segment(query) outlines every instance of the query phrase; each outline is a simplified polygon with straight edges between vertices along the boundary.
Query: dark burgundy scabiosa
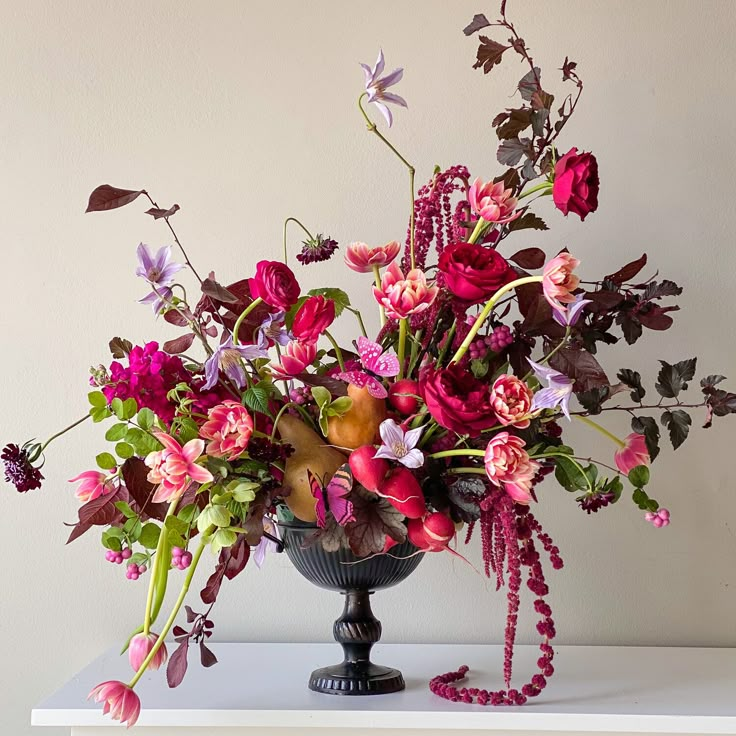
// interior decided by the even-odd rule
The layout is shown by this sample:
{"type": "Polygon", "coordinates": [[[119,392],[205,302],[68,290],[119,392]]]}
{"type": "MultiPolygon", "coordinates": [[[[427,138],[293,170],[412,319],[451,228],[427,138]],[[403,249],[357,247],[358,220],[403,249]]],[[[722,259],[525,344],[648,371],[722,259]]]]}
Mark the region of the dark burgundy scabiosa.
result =
{"type": "Polygon", "coordinates": [[[314,238],[303,241],[303,247],[300,253],[296,255],[297,260],[303,265],[329,260],[329,259],[338,248],[338,242],[328,236],[317,234],[314,238]]]}
{"type": "Polygon", "coordinates": [[[616,500],[616,496],[613,492],[595,491],[581,496],[576,499],[581,508],[589,514],[598,512],[601,508],[605,508],[616,500]]]}
{"type": "Polygon", "coordinates": [[[25,493],[30,490],[39,489],[44,478],[39,469],[33,465],[27,445],[21,447],[12,443],[5,446],[0,456],[4,465],[5,481],[13,484],[19,492],[25,493]]]}

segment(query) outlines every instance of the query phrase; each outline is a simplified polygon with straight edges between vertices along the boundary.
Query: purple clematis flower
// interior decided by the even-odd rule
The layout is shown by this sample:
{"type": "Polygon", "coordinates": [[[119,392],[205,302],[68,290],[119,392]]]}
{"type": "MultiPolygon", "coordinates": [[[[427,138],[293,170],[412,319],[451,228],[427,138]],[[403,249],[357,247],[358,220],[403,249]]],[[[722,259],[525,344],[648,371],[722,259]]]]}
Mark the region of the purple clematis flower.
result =
{"type": "Polygon", "coordinates": [[[570,304],[565,311],[560,310],[555,307],[552,308],[553,316],[554,320],[563,327],[570,327],[575,325],[581,315],[584,308],[587,304],[592,303],[592,300],[583,298],[584,294],[577,294],[574,302],[570,304]]]}
{"type": "Polygon", "coordinates": [[[417,428],[405,431],[392,419],[387,419],[382,422],[379,428],[380,435],[383,441],[383,445],[377,451],[374,458],[383,458],[399,462],[409,468],[420,468],[424,463],[424,454],[416,446],[424,427],[417,428]]]}
{"type": "MultiPolygon", "coordinates": [[[[278,546],[275,542],[264,535],[261,538],[253,553],[253,558],[256,565],[260,570],[264,562],[267,553],[278,551],[278,546]]],[[[264,531],[276,538],[280,539],[278,528],[270,519],[264,516],[263,523],[263,527],[264,531]]]]}
{"type": "Polygon", "coordinates": [[[220,372],[224,373],[240,390],[246,383],[246,373],[242,361],[268,357],[268,353],[257,345],[234,345],[232,336],[229,336],[206,361],[205,366],[206,383],[203,385],[203,389],[210,389],[217,383],[220,372]]]}
{"type": "Polygon", "coordinates": [[[172,293],[170,287],[173,282],[175,274],[184,268],[184,265],[171,261],[171,246],[162,246],[154,255],[146,244],[140,243],[137,249],[137,254],[139,265],[136,271],[136,275],[144,279],[155,289],[138,302],[146,304],[152,304],[154,313],[159,314],[166,302],[170,300],[172,293]]]}
{"type": "Polygon", "coordinates": [[[547,387],[539,390],[534,395],[531,410],[552,409],[559,407],[568,420],[571,420],[569,409],[569,402],[573,389],[573,380],[556,370],[527,359],[537,378],[542,382],[546,381],[547,387]]]}
{"type": "Polygon", "coordinates": [[[369,102],[374,103],[383,115],[390,128],[393,121],[392,114],[386,103],[396,104],[406,108],[407,104],[403,98],[393,93],[387,92],[386,89],[399,82],[403,75],[403,68],[396,69],[386,76],[381,77],[385,66],[383,51],[381,49],[373,69],[366,64],[361,64],[365,74],[365,87],[369,102]]]}
{"type": "Polygon", "coordinates": [[[284,324],[285,312],[279,311],[268,315],[258,329],[258,336],[257,343],[258,347],[265,350],[276,342],[283,347],[290,342],[292,338],[284,324]]]}

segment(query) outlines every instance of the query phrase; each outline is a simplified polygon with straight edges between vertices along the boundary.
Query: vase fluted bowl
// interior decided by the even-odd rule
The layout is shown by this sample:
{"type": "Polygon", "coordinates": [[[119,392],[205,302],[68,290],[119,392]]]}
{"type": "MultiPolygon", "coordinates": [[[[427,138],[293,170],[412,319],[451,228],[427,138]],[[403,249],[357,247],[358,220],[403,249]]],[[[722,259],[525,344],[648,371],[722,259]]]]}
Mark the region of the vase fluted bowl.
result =
{"type": "Polygon", "coordinates": [[[309,544],[308,540],[317,530],[313,525],[294,523],[280,523],[285,551],[295,567],[304,577],[317,586],[342,593],[345,597],[344,610],[333,626],[334,639],[343,646],[344,662],[315,670],[310,676],[309,685],[311,690],[327,694],[356,695],[384,694],[404,690],[405,684],[401,672],[397,669],[375,664],[370,661],[370,651],[373,645],[380,640],[382,629],[380,621],[373,616],[369,596],[374,592],[400,583],[414,571],[424,555],[409,542],[394,546],[390,552],[365,559],[357,558],[348,548],[329,553],[318,543],[309,544]]]}

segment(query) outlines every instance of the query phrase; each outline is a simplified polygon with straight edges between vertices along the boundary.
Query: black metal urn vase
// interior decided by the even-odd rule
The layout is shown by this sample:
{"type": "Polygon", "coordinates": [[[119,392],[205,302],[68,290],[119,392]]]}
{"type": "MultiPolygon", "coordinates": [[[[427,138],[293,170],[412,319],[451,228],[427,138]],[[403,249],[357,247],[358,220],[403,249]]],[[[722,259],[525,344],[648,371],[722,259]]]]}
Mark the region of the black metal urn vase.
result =
{"type": "Polygon", "coordinates": [[[374,591],[396,585],[410,575],[420,563],[423,555],[415,546],[408,542],[393,547],[389,553],[362,560],[347,549],[327,553],[319,543],[304,544],[316,530],[316,526],[294,522],[279,524],[286,553],[298,571],[311,582],[319,587],[341,592],[345,597],[344,612],[333,624],[333,636],[343,646],[344,662],[315,670],[309,678],[309,689],[321,693],[343,695],[366,695],[391,693],[403,690],[405,685],[401,672],[397,669],[375,664],[370,661],[371,648],[381,637],[382,627],[371,611],[370,597],[374,591]]]}

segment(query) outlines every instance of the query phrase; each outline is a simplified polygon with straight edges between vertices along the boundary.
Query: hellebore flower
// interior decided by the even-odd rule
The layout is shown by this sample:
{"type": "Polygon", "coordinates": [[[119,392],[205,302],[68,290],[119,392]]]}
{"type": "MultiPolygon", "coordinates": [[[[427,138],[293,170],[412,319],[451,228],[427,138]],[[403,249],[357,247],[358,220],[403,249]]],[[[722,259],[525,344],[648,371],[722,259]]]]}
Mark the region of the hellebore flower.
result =
{"type": "Polygon", "coordinates": [[[374,103],[386,120],[390,128],[393,121],[392,114],[386,103],[396,104],[405,108],[407,104],[403,98],[393,93],[387,92],[386,89],[399,82],[403,76],[403,68],[396,69],[386,76],[382,77],[385,66],[383,51],[381,49],[373,68],[361,63],[365,76],[365,88],[369,102],[374,103]]]}
{"type": "Polygon", "coordinates": [[[553,409],[559,407],[570,421],[569,402],[573,389],[573,380],[561,373],[548,367],[527,359],[535,374],[541,383],[547,381],[547,387],[539,390],[534,395],[532,406],[532,412],[544,409],[553,409]]]}
{"type": "Polygon", "coordinates": [[[209,390],[217,383],[220,372],[224,373],[238,389],[242,389],[246,382],[246,373],[242,361],[268,357],[264,349],[255,345],[234,345],[232,335],[218,347],[205,363],[205,371],[206,383],[201,387],[205,390],[209,390]]]}
{"type": "Polygon", "coordinates": [[[380,424],[379,431],[383,444],[374,455],[374,459],[382,458],[398,462],[409,468],[420,468],[424,463],[424,454],[416,446],[424,427],[420,427],[406,431],[392,419],[386,419],[380,424]]]}

